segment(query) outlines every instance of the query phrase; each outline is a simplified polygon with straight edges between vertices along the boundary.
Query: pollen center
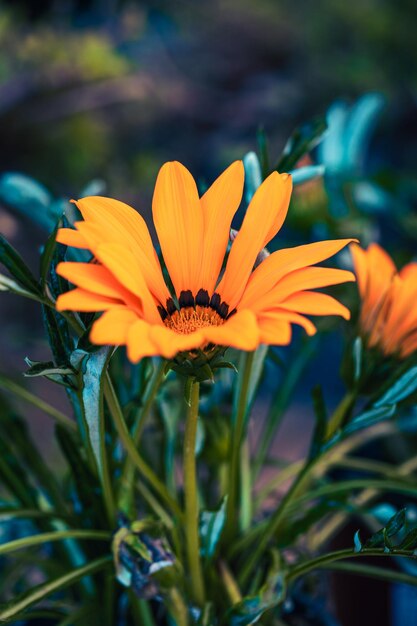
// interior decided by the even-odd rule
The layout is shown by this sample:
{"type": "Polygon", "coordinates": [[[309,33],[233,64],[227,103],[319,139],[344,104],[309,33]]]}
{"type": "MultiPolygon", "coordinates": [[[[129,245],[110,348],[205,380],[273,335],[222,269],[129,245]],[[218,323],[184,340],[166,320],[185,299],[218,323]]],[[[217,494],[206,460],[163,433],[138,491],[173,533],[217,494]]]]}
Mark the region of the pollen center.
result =
{"type": "Polygon", "coordinates": [[[220,326],[226,321],[216,311],[209,307],[198,306],[194,307],[187,307],[175,311],[164,319],[164,324],[169,328],[180,334],[189,334],[204,327],[213,326],[220,326]]]}

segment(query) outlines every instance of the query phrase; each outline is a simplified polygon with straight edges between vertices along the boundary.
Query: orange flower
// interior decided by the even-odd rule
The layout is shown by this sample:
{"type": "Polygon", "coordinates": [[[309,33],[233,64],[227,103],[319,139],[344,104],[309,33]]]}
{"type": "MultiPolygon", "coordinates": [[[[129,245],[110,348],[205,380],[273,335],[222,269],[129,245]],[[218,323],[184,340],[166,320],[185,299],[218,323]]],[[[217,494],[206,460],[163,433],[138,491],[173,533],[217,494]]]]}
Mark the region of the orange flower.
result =
{"type": "Polygon", "coordinates": [[[417,348],[417,311],[415,305],[417,294],[417,263],[409,263],[398,272],[394,263],[389,255],[378,244],[371,244],[366,251],[354,244],[350,248],[352,253],[362,304],[360,319],[360,325],[363,333],[367,338],[368,347],[377,347],[386,355],[397,355],[401,358],[405,358],[414,352],[417,348]]]}
{"type": "Polygon", "coordinates": [[[97,263],[61,262],[56,271],[75,285],[75,289],[58,297],[56,309],[105,313],[92,325],[91,341],[97,344],[126,345],[130,360],[136,362],[144,356],[161,355],[170,359],[180,352],[202,349],[208,352],[217,345],[252,351],[261,343],[286,345],[291,340],[291,324],[299,324],[311,335],[316,328],[305,315],[340,315],[348,320],[350,314],[346,307],[328,295],[310,290],[354,280],[352,272],[312,266],[335,254],[353,239],[320,242],[274,252],[254,269],[258,254],[278,232],[286,218],[292,187],[291,176],[273,172],[258,189],[247,210],[243,224],[232,245],[223,276],[219,279],[229,239],[231,221],[241,201],[244,181],[243,163],[239,161],[231,164],[200,199],[193,177],[179,162],[166,163],[159,172],[153,198],[153,217],[165,264],[175,293],[167,287],[145,220],[133,209],[117,200],[100,197],[87,197],[76,202],[85,221],[75,223],[76,229],[59,229],[57,241],[70,246],[90,249],[97,263]]]}

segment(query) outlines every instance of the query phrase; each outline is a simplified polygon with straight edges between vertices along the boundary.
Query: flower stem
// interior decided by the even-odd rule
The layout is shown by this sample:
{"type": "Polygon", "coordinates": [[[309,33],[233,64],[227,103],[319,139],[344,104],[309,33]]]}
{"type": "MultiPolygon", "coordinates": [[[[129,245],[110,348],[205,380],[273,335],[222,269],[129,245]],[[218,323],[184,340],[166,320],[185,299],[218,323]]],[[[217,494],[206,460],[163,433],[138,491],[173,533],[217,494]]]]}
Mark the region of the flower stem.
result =
{"type": "MultiPolygon", "coordinates": [[[[159,388],[164,377],[166,363],[163,359],[158,365],[154,372],[153,376],[146,388],[144,396],[143,405],[140,411],[132,432],[131,438],[136,448],[137,448],[146,421],[149,415],[159,388]]],[[[119,501],[121,509],[129,515],[132,505],[135,469],[135,465],[130,455],[128,455],[124,465],[120,481],[119,501]]]]}
{"type": "Polygon", "coordinates": [[[183,461],[184,483],[185,513],[185,525],[186,547],[192,593],[195,601],[199,606],[203,606],[205,599],[204,583],[200,558],[200,548],[198,523],[199,513],[197,486],[196,457],[195,453],[198,417],[199,401],[199,382],[193,382],[191,390],[190,406],[187,415],[184,439],[183,461]]]}
{"type": "Polygon", "coordinates": [[[241,445],[245,429],[245,422],[249,392],[249,385],[252,366],[255,352],[242,354],[243,362],[243,366],[240,370],[238,383],[236,391],[235,413],[233,421],[233,426],[231,440],[230,460],[229,467],[228,496],[226,512],[226,524],[224,534],[226,540],[234,533],[236,525],[236,520],[238,512],[238,498],[240,466],[240,457],[241,445]]]}
{"type": "Polygon", "coordinates": [[[169,613],[171,614],[175,621],[175,626],[188,626],[189,622],[187,608],[181,595],[177,588],[173,587],[169,592],[167,596],[167,604],[169,613]]]}
{"type": "Polygon", "coordinates": [[[305,465],[294,481],[290,488],[285,495],[277,509],[270,519],[265,530],[243,566],[239,580],[240,584],[243,586],[247,583],[254,567],[268,545],[270,540],[276,532],[282,521],[290,503],[298,493],[304,482],[308,477],[309,473],[313,465],[313,461],[305,465]]]}
{"type": "Polygon", "coordinates": [[[328,422],[326,430],[326,435],[328,439],[345,423],[346,417],[352,409],[356,400],[357,395],[357,391],[355,388],[354,390],[348,391],[342,399],[331,416],[328,422]]]}
{"type": "Polygon", "coordinates": [[[125,448],[133,463],[140,473],[149,483],[162,499],[180,519],[183,514],[178,504],[168,491],[165,486],[154,472],[142,458],[136,448],[125,422],[124,417],[113,386],[108,373],[107,373],[104,384],[104,393],[113,421],[114,425],[125,448]]]}
{"type": "Polygon", "coordinates": [[[401,556],[410,558],[412,551],[408,550],[394,549],[389,552],[385,552],[383,548],[374,548],[370,549],[364,548],[359,552],[355,552],[351,549],[347,549],[331,552],[314,558],[299,564],[290,569],[288,573],[287,580],[288,583],[318,568],[322,568],[329,564],[340,560],[361,557],[397,557],[401,556]]]}

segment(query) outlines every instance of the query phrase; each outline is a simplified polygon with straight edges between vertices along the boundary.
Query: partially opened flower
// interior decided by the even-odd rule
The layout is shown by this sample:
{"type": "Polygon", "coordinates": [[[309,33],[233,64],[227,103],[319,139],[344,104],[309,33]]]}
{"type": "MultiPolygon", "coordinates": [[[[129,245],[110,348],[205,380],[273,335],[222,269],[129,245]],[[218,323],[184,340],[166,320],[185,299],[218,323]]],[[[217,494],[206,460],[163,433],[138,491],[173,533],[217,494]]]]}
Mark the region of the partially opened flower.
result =
{"type": "Polygon", "coordinates": [[[369,347],[377,347],[386,355],[396,355],[401,358],[405,358],[417,350],[417,310],[415,305],[417,297],[417,263],[410,263],[398,271],[390,256],[378,244],[371,244],[366,251],[354,243],[351,248],[362,304],[360,319],[360,327],[369,347]]]}
{"type": "Polygon", "coordinates": [[[352,272],[312,266],[332,256],[352,240],[325,241],[275,252],[253,269],[259,253],[277,233],[285,220],[292,190],[291,176],[273,172],[257,190],[247,210],[241,229],[233,241],[223,274],[222,269],[227,249],[232,219],[241,201],[244,181],[242,162],[234,162],[200,198],[193,178],[187,169],[178,162],[169,162],[162,167],[157,178],[153,200],[153,217],[166,269],[173,287],[172,292],[166,282],[145,221],[134,209],[116,200],[100,197],[87,197],[76,202],[85,220],[75,224],[76,230],[61,228],[56,241],[75,247],[89,249],[95,258],[95,263],[61,262],[56,271],[77,287],[73,290],[58,297],[56,309],[104,313],[92,326],[91,341],[97,344],[126,345],[130,360],[135,362],[145,356],[158,355],[173,359],[179,352],[202,350],[208,353],[216,346],[230,346],[252,352],[260,343],[285,345],[291,341],[291,324],[299,324],[311,335],[316,328],[305,315],[339,315],[349,319],[349,310],[331,296],[311,290],[354,280],[352,272]]]}

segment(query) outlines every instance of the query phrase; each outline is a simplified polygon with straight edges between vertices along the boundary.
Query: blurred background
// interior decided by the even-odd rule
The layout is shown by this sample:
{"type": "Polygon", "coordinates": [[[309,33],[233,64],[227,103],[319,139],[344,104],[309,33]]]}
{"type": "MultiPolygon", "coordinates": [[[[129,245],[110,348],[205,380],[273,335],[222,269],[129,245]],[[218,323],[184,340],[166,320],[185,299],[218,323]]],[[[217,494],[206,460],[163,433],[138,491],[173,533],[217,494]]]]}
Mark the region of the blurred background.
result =
{"type": "MultiPolygon", "coordinates": [[[[49,231],[43,208],[64,206],[68,198],[95,193],[116,197],[131,204],[149,218],[152,189],[158,169],[165,160],[179,159],[191,170],[203,189],[226,165],[267,141],[272,164],[277,160],[294,128],[321,117],[327,119],[328,130],[319,146],[300,165],[325,164],[326,176],[297,187],[284,236],[287,244],[334,236],[359,236],[363,244],[378,239],[401,264],[414,256],[417,237],[417,49],[416,42],[417,4],[414,0],[259,0],[95,1],[68,0],[0,1],[0,229],[36,273],[40,249],[49,231]],[[30,178],[15,179],[17,173],[30,178]]],[[[44,336],[39,306],[6,294],[0,298],[0,370],[20,377],[26,355],[38,361],[50,359],[44,336]]],[[[367,624],[414,624],[395,617],[398,607],[416,606],[415,591],[399,602],[380,585],[375,592],[385,591],[367,624]]],[[[327,336],[326,357],[320,360],[320,375],[329,378],[329,403],[336,402],[342,386],[334,365],[342,349],[327,336]]],[[[283,434],[293,457],[300,456],[308,442],[299,436],[301,412],[296,406],[283,434]]],[[[46,433],[51,428],[46,418],[33,414],[33,431],[54,457],[57,453],[46,433]]],[[[65,401],[60,387],[36,380],[31,384],[58,406],[65,401]]],[[[339,616],[341,626],[362,624],[348,594],[339,616]]],[[[305,374],[311,384],[316,383],[317,367],[313,363],[305,374]]]]}

